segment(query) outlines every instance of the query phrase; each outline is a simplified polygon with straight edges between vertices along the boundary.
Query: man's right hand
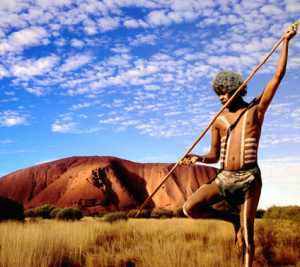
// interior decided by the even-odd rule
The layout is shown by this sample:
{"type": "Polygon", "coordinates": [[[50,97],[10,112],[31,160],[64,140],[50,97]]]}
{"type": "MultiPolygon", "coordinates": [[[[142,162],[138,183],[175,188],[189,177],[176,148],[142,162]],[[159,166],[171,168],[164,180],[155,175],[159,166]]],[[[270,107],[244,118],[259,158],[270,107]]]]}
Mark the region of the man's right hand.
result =
{"type": "Polygon", "coordinates": [[[284,34],[284,37],[288,40],[292,39],[297,33],[298,28],[298,24],[297,23],[293,23],[295,24],[290,25],[284,34]]]}
{"type": "Polygon", "coordinates": [[[194,164],[198,161],[199,157],[197,155],[191,154],[187,154],[179,163],[179,165],[189,165],[194,164]]]}

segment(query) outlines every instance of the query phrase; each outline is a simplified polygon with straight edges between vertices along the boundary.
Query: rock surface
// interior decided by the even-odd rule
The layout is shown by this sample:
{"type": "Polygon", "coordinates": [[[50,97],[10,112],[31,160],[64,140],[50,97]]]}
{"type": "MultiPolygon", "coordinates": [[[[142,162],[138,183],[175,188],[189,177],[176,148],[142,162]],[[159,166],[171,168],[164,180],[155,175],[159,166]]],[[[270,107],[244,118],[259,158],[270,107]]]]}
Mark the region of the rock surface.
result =
{"type": "MultiPolygon", "coordinates": [[[[94,213],[100,211],[124,210],[138,207],[153,191],[168,171],[172,164],[156,163],[138,163],[113,157],[101,156],[83,156],[81,157],[72,157],[41,164],[14,172],[0,178],[0,196],[12,199],[23,204],[25,208],[30,208],[40,206],[44,204],[52,204],[59,207],[78,207],[87,213],[94,213]]],[[[150,202],[148,207],[174,209],[181,206],[185,199],[202,184],[207,182],[214,177],[217,169],[210,167],[198,165],[199,166],[179,166],[150,202]]]]}

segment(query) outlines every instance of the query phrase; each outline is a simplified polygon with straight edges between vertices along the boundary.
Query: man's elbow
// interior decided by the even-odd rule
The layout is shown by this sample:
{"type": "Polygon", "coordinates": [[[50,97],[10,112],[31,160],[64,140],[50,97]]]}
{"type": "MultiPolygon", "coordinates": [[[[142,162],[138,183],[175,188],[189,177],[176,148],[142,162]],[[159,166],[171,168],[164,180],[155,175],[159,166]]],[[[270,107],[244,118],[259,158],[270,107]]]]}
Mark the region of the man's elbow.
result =
{"type": "Polygon", "coordinates": [[[207,157],[205,162],[203,163],[211,163],[209,164],[217,163],[219,161],[219,157],[218,157],[214,155],[215,156],[211,156],[207,157]]]}

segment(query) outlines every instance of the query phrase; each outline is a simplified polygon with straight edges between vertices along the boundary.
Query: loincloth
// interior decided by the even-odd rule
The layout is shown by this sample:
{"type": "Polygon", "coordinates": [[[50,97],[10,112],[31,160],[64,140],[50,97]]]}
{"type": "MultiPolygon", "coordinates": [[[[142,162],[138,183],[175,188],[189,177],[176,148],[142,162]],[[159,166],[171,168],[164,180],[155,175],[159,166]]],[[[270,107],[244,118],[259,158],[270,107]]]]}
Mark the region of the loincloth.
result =
{"type": "Polygon", "coordinates": [[[221,170],[217,175],[214,181],[215,181],[218,186],[220,191],[220,195],[226,199],[230,204],[242,204],[244,201],[246,192],[249,190],[250,186],[255,179],[259,179],[258,180],[261,185],[261,172],[258,166],[247,170],[239,170],[235,171],[221,170]]]}

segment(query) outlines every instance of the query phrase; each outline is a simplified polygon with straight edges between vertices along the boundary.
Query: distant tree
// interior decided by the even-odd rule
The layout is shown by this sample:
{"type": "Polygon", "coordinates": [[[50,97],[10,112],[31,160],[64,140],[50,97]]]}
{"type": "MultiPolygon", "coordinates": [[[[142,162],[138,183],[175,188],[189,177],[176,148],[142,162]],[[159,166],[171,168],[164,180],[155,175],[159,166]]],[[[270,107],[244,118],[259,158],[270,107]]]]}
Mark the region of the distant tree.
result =
{"type": "Polygon", "coordinates": [[[94,215],[97,217],[102,217],[109,212],[105,211],[100,211],[94,215]]]}
{"type": "Polygon", "coordinates": [[[61,208],[57,207],[53,209],[50,213],[50,217],[53,218],[53,219],[57,217],[57,214],[63,210],[63,208],[61,208]]]}
{"type": "Polygon", "coordinates": [[[258,209],[256,212],[256,218],[263,218],[266,211],[262,209],[258,209]]]}
{"type": "Polygon", "coordinates": [[[128,219],[127,214],[127,212],[125,211],[117,211],[115,212],[110,212],[108,213],[103,216],[103,220],[107,222],[112,223],[117,221],[126,220],[128,219]]]}
{"type": "Polygon", "coordinates": [[[137,217],[138,209],[133,209],[129,211],[128,210],[127,217],[130,218],[150,218],[151,214],[151,210],[145,209],[141,210],[138,216],[137,217]]]}
{"type": "Polygon", "coordinates": [[[63,220],[72,220],[72,221],[76,220],[80,220],[83,216],[82,212],[77,208],[64,208],[57,212],[56,217],[56,219],[63,220]]]}
{"type": "Polygon", "coordinates": [[[174,216],[173,213],[173,211],[164,209],[153,209],[151,213],[151,218],[170,218],[174,216]]]}
{"type": "Polygon", "coordinates": [[[26,210],[25,212],[25,216],[28,217],[40,217],[46,219],[50,219],[51,217],[51,213],[56,207],[52,205],[48,204],[44,204],[44,205],[34,208],[26,210]]]}
{"type": "Polygon", "coordinates": [[[262,218],[277,219],[285,219],[297,221],[300,221],[300,206],[284,206],[282,207],[275,206],[268,208],[265,212],[262,218]]]}
{"type": "Polygon", "coordinates": [[[3,220],[18,220],[23,221],[25,217],[24,216],[24,210],[23,205],[13,200],[7,198],[1,197],[0,198],[0,221],[3,220]]]}

